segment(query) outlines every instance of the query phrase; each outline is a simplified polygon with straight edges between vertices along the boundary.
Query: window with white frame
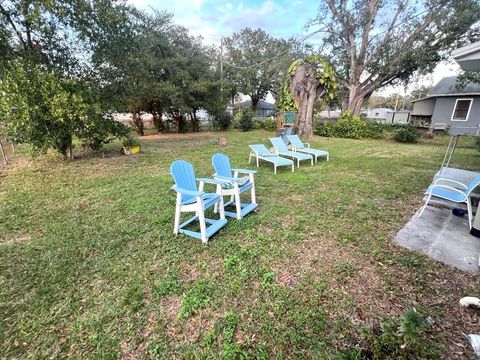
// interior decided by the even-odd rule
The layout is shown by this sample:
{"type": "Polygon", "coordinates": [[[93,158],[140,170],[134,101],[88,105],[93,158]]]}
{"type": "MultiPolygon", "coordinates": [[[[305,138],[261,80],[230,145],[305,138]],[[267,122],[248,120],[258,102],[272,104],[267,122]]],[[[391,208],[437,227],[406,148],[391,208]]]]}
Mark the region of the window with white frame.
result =
{"type": "Polygon", "coordinates": [[[469,113],[472,105],[473,99],[456,99],[455,105],[451,120],[454,121],[466,121],[468,118],[469,113]]]}

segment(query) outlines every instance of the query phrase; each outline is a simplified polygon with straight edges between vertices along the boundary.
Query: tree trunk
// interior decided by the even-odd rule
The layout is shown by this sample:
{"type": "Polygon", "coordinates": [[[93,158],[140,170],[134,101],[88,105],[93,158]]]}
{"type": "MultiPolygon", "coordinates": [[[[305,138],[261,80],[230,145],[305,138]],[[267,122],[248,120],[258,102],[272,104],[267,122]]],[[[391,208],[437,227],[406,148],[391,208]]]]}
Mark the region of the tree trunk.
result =
{"type": "Polygon", "coordinates": [[[132,113],[132,119],[131,123],[132,127],[139,135],[144,136],[144,125],[142,120],[140,111],[136,110],[133,110],[132,113]]]}
{"type": "Polygon", "coordinates": [[[364,104],[371,96],[371,92],[365,92],[365,90],[359,88],[359,85],[351,85],[348,89],[348,93],[343,100],[342,105],[342,111],[350,111],[354,115],[359,115],[364,104]]]}
{"type": "Polygon", "coordinates": [[[290,81],[290,90],[298,109],[295,124],[299,136],[304,136],[309,137],[313,135],[313,112],[320,102],[322,97],[325,92],[324,88],[314,76],[316,69],[315,65],[302,65],[297,67],[296,72],[290,81]]]}
{"type": "Polygon", "coordinates": [[[254,117],[256,114],[257,107],[260,100],[260,98],[254,95],[250,95],[251,99],[251,105],[252,109],[253,115],[254,117]]]}
{"type": "Polygon", "coordinates": [[[154,108],[156,109],[152,109],[151,112],[153,118],[153,122],[158,132],[162,132],[164,131],[164,127],[162,119],[162,113],[163,113],[162,109],[154,108]]]}
{"type": "Polygon", "coordinates": [[[194,108],[193,107],[191,115],[192,127],[192,131],[195,132],[199,132],[199,124],[198,120],[196,116],[196,109],[194,108]]]}
{"type": "Polygon", "coordinates": [[[72,135],[68,135],[63,138],[60,141],[57,146],[57,150],[61,153],[65,161],[66,160],[70,160],[68,161],[74,160],[73,150],[73,146],[72,142],[73,138],[72,135]]]}

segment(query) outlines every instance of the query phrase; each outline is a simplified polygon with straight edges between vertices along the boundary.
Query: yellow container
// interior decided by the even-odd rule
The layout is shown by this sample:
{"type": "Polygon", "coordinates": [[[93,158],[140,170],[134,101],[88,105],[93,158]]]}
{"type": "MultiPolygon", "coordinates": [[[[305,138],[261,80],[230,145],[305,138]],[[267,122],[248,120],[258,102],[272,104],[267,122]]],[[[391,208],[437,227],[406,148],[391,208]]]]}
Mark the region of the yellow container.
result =
{"type": "Polygon", "coordinates": [[[140,153],[141,147],[142,146],[135,146],[131,147],[124,147],[124,153],[127,155],[132,155],[140,153]]]}

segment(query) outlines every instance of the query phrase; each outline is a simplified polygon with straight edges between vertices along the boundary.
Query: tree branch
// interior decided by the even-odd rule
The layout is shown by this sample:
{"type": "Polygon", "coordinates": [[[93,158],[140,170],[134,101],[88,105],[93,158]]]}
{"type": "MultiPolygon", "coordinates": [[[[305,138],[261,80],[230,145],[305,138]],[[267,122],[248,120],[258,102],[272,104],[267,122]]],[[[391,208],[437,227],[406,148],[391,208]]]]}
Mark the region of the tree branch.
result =
{"type": "Polygon", "coordinates": [[[1,2],[0,5],[0,13],[5,16],[7,20],[10,24],[13,30],[17,36],[21,44],[25,51],[27,51],[28,47],[26,43],[23,38],[22,33],[18,29],[16,25],[9,12],[3,6],[1,2]]]}

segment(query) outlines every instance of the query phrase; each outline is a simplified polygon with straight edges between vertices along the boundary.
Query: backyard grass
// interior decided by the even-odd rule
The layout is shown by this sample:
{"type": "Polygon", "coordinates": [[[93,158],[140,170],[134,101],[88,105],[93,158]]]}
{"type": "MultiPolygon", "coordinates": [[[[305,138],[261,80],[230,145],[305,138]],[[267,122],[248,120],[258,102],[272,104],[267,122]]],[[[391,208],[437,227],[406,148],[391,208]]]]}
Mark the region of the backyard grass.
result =
{"type": "MultiPolygon", "coordinates": [[[[265,131],[229,132],[146,137],[142,139],[143,153],[136,157],[120,156],[117,143],[109,145],[103,154],[87,155],[67,164],[51,153],[31,162],[21,156],[0,176],[0,358],[91,358],[95,359],[180,358],[307,358],[332,359],[395,358],[474,358],[463,333],[480,332],[480,327],[462,319],[457,300],[466,295],[479,296],[477,278],[392,244],[396,233],[420,206],[422,194],[441,162],[445,150],[444,141],[425,141],[412,145],[381,141],[313,138],[312,147],[330,150],[331,161],[320,161],[312,167],[305,163],[293,173],[283,167],[275,176],[270,165],[262,163],[256,176],[259,210],[240,221],[232,220],[205,246],[193,238],[173,235],[174,197],[168,165],[177,158],[193,162],[198,178],[212,175],[211,157],[216,151],[228,154],[234,167],[255,167],[248,164],[248,143],[267,143],[271,134],[265,131]],[[413,307],[422,318],[432,317],[434,325],[422,324],[424,330],[400,347],[395,325],[400,315],[413,307]],[[215,144],[219,136],[227,136],[228,146],[221,148],[215,144]]],[[[457,166],[480,169],[479,151],[465,146],[456,152],[457,166]]]]}

